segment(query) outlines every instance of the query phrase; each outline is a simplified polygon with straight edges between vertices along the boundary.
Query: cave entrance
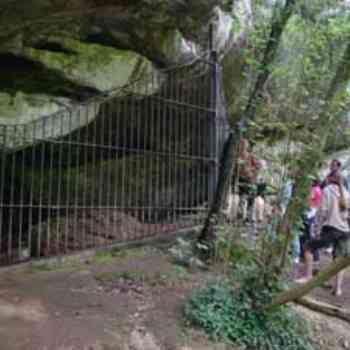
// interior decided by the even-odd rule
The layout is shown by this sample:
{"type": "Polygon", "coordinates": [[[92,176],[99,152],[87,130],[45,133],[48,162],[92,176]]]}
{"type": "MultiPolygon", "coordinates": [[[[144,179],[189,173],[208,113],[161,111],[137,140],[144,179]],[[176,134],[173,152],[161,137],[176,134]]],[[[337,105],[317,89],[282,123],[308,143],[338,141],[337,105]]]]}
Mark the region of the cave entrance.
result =
{"type": "Polygon", "coordinates": [[[182,229],[202,225],[213,198],[217,181],[220,153],[228,131],[224,101],[222,95],[220,69],[217,64],[199,60],[187,65],[168,70],[152,72],[145,81],[137,81],[107,95],[91,98],[85,103],[26,124],[10,125],[0,125],[0,266],[37,258],[69,254],[79,250],[90,249],[139,240],[158,235],[169,235],[182,229]]]}

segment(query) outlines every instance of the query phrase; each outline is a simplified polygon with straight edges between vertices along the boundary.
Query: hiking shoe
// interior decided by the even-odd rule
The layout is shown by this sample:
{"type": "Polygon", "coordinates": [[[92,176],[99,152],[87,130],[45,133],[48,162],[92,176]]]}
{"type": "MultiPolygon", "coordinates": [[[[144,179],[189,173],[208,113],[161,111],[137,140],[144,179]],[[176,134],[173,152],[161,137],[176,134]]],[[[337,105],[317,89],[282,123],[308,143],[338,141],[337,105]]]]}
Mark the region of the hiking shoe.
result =
{"type": "Polygon", "coordinates": [[[294,282],[300,284],[304,284],[310,281],[312,279],[307,277],[303,277],[301,278],[295,279],[294,282]]]}

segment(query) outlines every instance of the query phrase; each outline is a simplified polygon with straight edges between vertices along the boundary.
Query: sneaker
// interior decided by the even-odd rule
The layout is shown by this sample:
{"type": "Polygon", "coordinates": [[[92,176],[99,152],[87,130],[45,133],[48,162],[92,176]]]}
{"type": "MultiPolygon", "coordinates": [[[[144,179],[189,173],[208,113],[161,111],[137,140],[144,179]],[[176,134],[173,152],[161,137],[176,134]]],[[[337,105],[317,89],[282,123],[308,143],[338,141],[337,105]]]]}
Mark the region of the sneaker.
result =
{"type": "Polygon", "coordinates": [[[312,279],[307,277],[304,277],[294,280],[294,282],[300,284],[304,284],[310,281],[312,279]]]}
{"type": "Polygon", "coordinates": [[[326,254],[331,255],[332,255],[333,251],[333,249],[334,248],[330,247],[326,249],[325,250],[326,254]]]}
{"type": "Polygon", "coordinates": [[[301,258],[297,257],[293,259],[294,264],[299,264],[300,263],[300,259],[301,258]]]}
{"type": "Polygon", "coordinates": [[[341,296],[342,295],[342,291],[340,290],[333,290],[332,293],[334,296],[341,296]]]}

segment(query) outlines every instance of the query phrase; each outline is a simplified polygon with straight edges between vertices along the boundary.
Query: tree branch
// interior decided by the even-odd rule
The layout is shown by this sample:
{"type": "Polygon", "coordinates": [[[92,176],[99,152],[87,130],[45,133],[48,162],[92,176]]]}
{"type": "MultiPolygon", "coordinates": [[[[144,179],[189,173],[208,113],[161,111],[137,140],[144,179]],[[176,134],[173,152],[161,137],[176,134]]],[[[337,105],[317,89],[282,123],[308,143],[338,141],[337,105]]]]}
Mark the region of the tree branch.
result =
{"type": "Polygon", "coordinates": [[[314,300],[310,298],[304,298],[296,300],[295,302],[307,308],[320,313],[333,317],[340,319],[349,323],[350,323],[350,311],[348,310],[344,310],[332,305],[314,300]]]}
{"type": "Polygon", "coordinates": [[[350,266],[350,256],[337,259],[315,277],[308,282],[302,285],[298,285],[298,286],[278,294],[269,305],[264,308],[267,310],[269,310],[277,306],[285,304],[299,299],[304,296],[317,287],[321,286],[324,283],[333,277],[339,272],[344,269],[350,266]]]}

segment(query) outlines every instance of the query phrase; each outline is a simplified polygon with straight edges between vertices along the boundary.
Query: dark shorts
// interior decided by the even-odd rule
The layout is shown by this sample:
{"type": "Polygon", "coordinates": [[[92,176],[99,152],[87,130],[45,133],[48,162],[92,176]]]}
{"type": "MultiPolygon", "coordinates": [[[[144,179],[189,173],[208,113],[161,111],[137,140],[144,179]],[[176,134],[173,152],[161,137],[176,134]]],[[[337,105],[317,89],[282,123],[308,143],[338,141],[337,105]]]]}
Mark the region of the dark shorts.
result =
{"type": "Polygon", "coordinates": [[[332,246],[334,250],[334,257],[343,256],[348,256],[350,251],[349,248],[349,243],[350,233],[341,231],[333,227],[329,226],[323,226],[320,237],[315,239],[311,239],[310,241],[306,242],[305,247],[306,250],[314,251],[318,249],[325,248],[332,246]]]}
{"type": "MultiPolygon", "coordinates": [[[[238,181],[238,191],[240,196],[254,197],[254,196],[256,189],[256,185],[247,179],[246,178],[242,178],[240,177],[238,181]]],[[[235,188],[234,187],[235,183],[235,179],[233,177],[232,182],[232,189],[233,193],[235,192],[235,188]]]]}

